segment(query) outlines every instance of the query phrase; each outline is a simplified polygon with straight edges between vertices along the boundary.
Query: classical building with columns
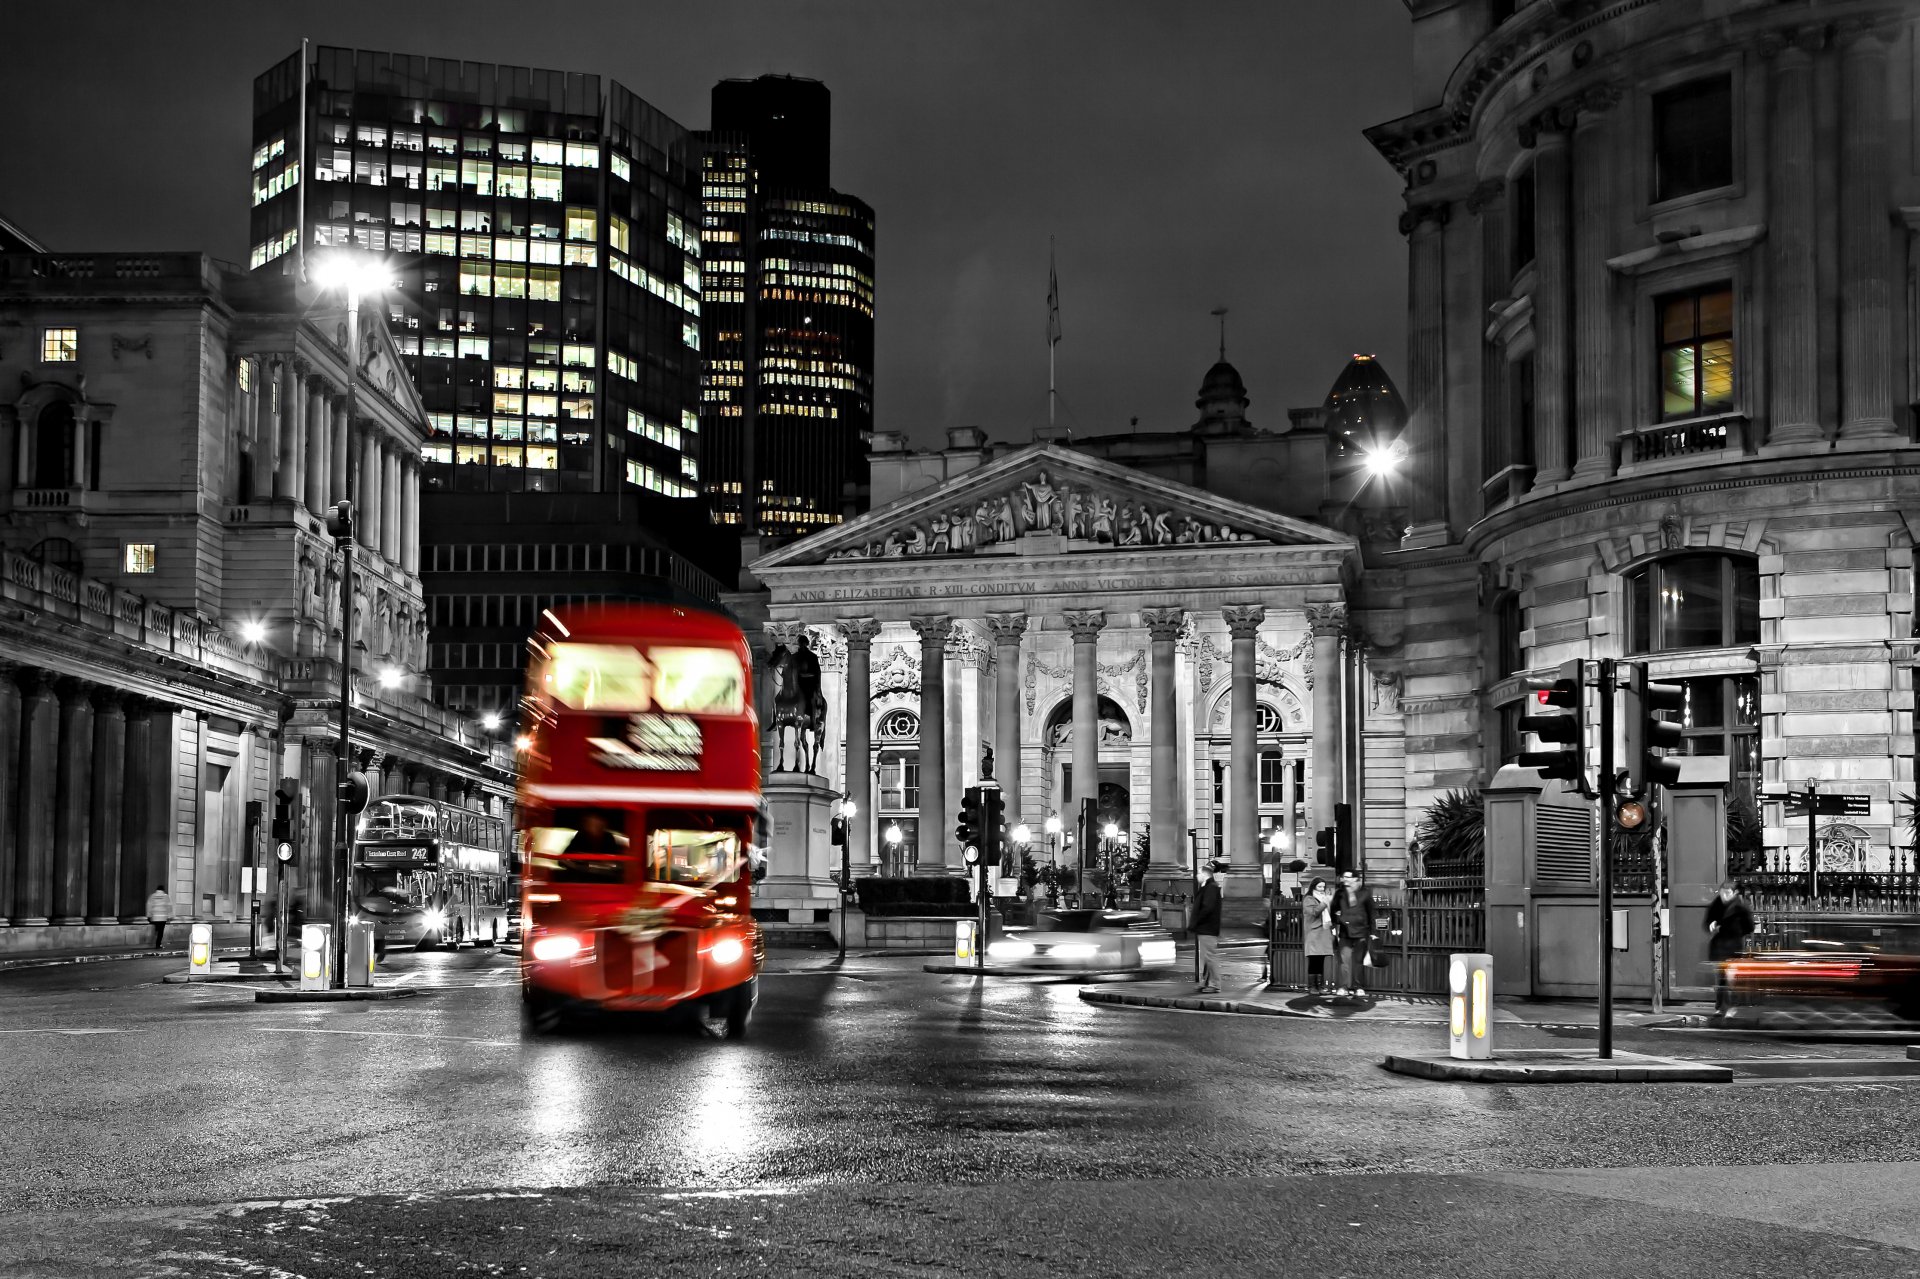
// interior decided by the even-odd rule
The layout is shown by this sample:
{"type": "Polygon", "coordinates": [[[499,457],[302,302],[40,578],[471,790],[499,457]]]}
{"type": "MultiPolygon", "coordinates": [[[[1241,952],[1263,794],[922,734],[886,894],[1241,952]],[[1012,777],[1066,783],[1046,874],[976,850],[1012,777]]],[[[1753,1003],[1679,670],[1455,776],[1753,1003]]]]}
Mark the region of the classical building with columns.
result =
{"type": "Polygon", "coordinates": [[[300,885],[316,909],[326,902],[324,857],[333,844],[341,615],[337,557],[320,515],[350,493],[362,514],[355,574],[355,766],[373,771],[378,791],[413,791],[502,812],[509,796],[507,755],[496,737],[429,704],[423,676],[426,632],[418,573],[418,498],[424,415],[383,325],[367,325],[355,419],[347,420],[345,322],[338,303],[279,280],[246,277],[199,254],[0,254],[0,624],[0,952],[129,939],[156,884],[168,887],[178,918],[244,922],[252,905],[242,877],[265,845],[250,843],[250,804],[271,815],[276,789],[298,795],[300,885]]]}
{"type": "Polygon", "coordinates": [[[1646,660],[1656,678],[1685,684],[1687,752],[1728,783],[1733,802],[1759,800],[1768,864],[1805,868],[1806,838],[1767,797],[1819,778],[1824,788],[1869,796],[1870,814],[1827,825],[1818,843],[1831,868],[1881,870],[1911,863],[1912,836],[1897,797],[1914,791],[1914,520],[1920,501],[1914,406],[1920,399],[1920,176],[1914,7],[1889,3],[1516,3],[1512,0],[1412,0],[1416,111],[1368,134],[1407,182],[1402,228],[1409,238],[1410,527],[1391,562],[1404,621],[1405,790],[1414,810],[1448,788],[1483,784],[1519,750],[1523,679],[1573,657],[1646,660]]]}

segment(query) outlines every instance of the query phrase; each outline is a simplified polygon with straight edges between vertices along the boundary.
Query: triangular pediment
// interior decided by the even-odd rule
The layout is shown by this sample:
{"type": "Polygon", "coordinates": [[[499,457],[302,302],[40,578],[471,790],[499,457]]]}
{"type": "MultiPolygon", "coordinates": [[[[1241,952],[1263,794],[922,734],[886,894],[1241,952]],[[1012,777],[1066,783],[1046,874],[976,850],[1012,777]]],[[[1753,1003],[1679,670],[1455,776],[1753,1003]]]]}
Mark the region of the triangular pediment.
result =
{"type": "Polygon", "coordinates": [[[1232,500],[1111,461],[1050,444],[1035,444],[870,512],[830,531],[817,533],[769,553],[754,563],[754,571],[859,559],[920,559],[1117,551],[1235,545],[1270,545],[1351,548],[1354,539],[1335,530],[1232,500]]]}

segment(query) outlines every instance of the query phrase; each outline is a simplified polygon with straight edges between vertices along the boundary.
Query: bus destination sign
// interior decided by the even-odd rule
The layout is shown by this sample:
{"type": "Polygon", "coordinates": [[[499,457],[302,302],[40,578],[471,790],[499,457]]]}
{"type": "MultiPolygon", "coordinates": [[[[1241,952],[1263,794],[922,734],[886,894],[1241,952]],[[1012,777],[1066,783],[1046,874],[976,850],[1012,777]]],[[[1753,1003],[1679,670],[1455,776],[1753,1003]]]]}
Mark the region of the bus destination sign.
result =
{"type": "Polygon", "coordinates": [[[696,771],[700,768],[703,742],[700,726],[691,716],[644,712],[629,716],[625,738],[598,736],[589,738],[595,761],[604,767],[642,771],[696,771]]]}

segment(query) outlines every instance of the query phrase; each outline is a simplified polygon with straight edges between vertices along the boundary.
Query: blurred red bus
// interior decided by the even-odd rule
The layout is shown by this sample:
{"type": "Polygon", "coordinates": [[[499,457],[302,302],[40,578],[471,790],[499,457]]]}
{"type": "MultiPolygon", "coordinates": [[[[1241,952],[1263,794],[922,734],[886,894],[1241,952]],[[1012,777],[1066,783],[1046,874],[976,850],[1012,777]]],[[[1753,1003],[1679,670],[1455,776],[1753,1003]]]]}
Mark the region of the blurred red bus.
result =
{"type": "Polygon", "coordinates": [[[751,886],[764,872],[759,730],[751,695],[749,650],[739,626],[721,614],[687,606],[632,603],[546,611],[531,641],[517,817],[524,856],[521,984],[528,1023],[538,1031],[555,1030],[574,1009],[662,1010],[685,1006],[730,1035],[743,1035],[754,1008],[765,942],[751,911],[751,886]]]}

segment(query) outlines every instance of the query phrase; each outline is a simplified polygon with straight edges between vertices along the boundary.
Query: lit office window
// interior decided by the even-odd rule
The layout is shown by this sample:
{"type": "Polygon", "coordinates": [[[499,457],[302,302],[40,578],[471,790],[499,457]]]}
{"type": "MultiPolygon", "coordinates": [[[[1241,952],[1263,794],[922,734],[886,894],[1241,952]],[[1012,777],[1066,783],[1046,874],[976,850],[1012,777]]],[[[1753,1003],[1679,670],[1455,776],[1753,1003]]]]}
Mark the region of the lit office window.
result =
{"type": "Polygon", "coordinates": [[[41,361],[48,362],[77,362],[77,329],[68,327],[51,327],[43,330],[41,361]]]}
{"type": "Polygon", "coordinates": [[[149,543],[130,543],[125,545],[124,572],[131,574],[151,574],[157,571],[156,545],[149,543]]]}
{"type": "Polygon", "coordinates": [[[1682,418],[1729,409],[1734,397],[1733,292],[1725,283],[1661,298],[1658,304],[1660,324],[1659,369],[1662,419],[1682,418]]]}

